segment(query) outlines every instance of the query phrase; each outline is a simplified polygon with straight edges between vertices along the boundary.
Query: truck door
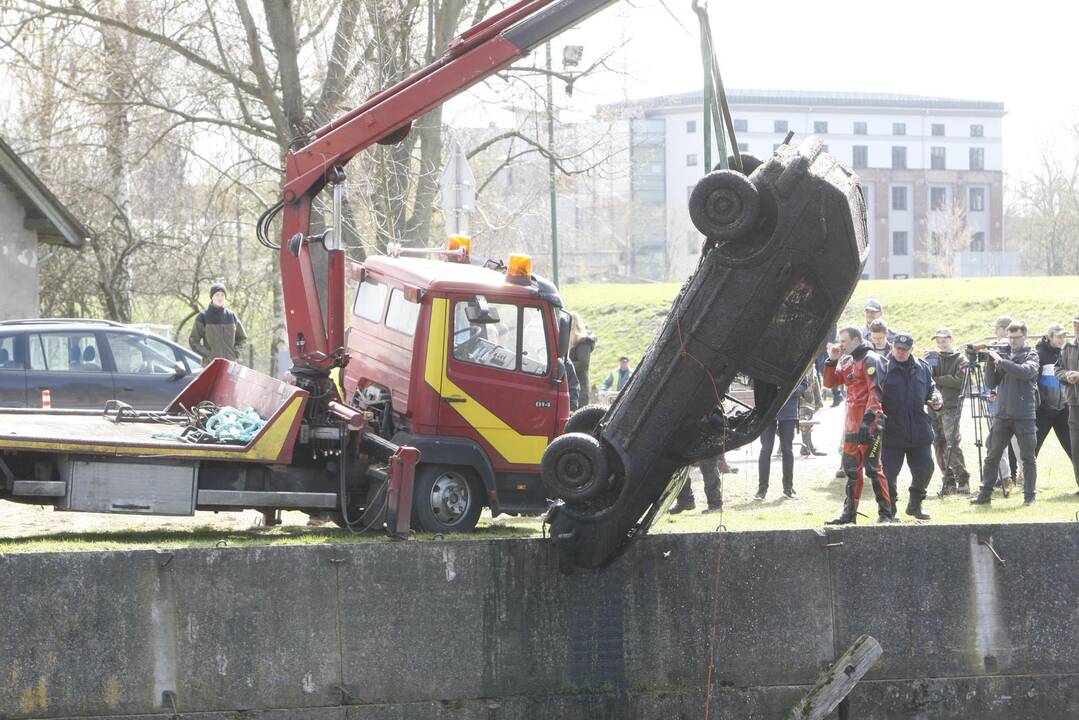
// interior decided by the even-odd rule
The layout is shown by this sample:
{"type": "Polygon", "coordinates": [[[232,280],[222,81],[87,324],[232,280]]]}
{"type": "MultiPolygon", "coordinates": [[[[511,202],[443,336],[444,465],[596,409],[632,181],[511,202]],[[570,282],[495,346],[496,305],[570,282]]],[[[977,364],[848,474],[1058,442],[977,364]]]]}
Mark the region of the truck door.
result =
{"type": "Polygon", "coordinates": [[[476,306],[476,297],[457,297],[444,302],[451,302],[446,374],[442,381],[439,432],[472,437],[492,450],[491,459],[496,469],[505,470],[537,465],[549,441],[556,433],[558,383],[553,382],[556,345],[548,309],[542,305],[522,304],[492,300],[486,303],[486,317],[473,312],[469,318],[469,305],[476,306]]]}

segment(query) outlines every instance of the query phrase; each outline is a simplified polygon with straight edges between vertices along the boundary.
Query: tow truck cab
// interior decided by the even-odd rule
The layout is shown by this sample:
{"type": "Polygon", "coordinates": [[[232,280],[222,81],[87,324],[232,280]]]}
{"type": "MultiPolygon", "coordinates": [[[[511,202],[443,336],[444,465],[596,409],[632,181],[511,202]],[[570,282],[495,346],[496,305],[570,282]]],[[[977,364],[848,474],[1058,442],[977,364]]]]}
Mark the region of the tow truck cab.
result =
{"type": "Polygon", "coordinates": [[[413,519],[416,529],[432,532],[468,531],[473,528],[484,505],[494,514],[539,514],[548,507],[539,467],[546,446],[562,432],[570,410],[564,358],[569,326],[558,291],[550,282],[531,274],[531,262],[526,256],[512,256],[509,271],[501,263],[378,256],[351,265],[348,272],[354,287],[347,343],[351,359],[343,374],[345,396],[353,407],[366,411],[382,437],[418,448],[423,455],[416,472],[413,519]]]}

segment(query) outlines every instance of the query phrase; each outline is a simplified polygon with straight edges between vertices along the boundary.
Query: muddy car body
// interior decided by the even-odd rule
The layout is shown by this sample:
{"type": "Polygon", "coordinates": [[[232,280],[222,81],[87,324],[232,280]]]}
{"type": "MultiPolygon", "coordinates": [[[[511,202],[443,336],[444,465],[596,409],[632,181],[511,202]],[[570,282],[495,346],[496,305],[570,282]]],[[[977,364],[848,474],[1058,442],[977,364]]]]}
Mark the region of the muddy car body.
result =
{"type": "Polygon", "coordinates": [[[604,413],[571,418],[566,433],[551,444],[543,460],[544,477],[553,493],[565,501],[552,512],[552,537],[557,541],[564,569],[598,567],[614,559],[633,537],[645,532],[684,482],[688,465],[753,441],[773,420],[820,349],[859,280],[867,252],[865,207],[857,176],[823,151],[819,139],[811,138],[798,147],[782,145],[773,157],[735,180],[753,187],[748,191],[739,186],[734,197],[722,194],[734,171],[720,171],[705,178],[694,192],[698,214],[711,208],[738,229],[731,234],[718,224],[706,243],[698,267],[681,290],[661,330],[620,395],[604,413]],[[754,401],[752,410],[725,399],[737,374],[752,377],[754,401]],[[706,186],[714,174],[720,185],[714,193],[706,186]]]}

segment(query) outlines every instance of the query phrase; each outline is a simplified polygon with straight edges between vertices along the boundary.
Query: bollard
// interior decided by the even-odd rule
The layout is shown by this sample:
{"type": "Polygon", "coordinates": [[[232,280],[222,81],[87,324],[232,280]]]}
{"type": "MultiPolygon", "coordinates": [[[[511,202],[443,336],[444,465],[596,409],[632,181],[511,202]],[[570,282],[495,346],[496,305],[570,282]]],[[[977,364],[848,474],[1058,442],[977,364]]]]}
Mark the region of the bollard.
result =
{"type": "Polygon", "coordinates": [[[42,389],[41,394],[41,405],[42,409],[52,409],[51,397],[51,393],[49,389],[42,389]]]}

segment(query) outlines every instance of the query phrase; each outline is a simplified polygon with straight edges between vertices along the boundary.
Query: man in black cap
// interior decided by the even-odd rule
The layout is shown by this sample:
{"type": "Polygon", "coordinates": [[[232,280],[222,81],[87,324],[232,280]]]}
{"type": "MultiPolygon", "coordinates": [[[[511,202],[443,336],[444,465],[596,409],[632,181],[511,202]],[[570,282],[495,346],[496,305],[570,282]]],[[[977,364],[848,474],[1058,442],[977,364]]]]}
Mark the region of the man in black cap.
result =
{"type": "Polygon", "coordinates": [[[891,519],[895,520],[898,475],[906,459],[912,477],[905,514],[921,520],[931,519],[922,506],[934,468],[932,446],[934,436],[930,420],[926,412],[926,404],[938,411],[942,406],[942,399],[936,388],[929,365],[923,360],[912,357],[913,339],[909,333],[897,332],[894,336],[892,353],[882,391],[882,409],[888,420],[883,433],[881,455],[883,471],[888,483],[891,502],[891,519]]]}
{"type": "Polygon", "coordinates": [[[227,290],[222,283],[214,283],[210,289],[211,301],[207,308],[197,315],[189,339],[189,343],[193,350],[200,355],[205,363],[217,358],[223,358],[235,362],[239,362],[247,337],[242,324],[234,312],[226,307],[227,297],[227,290]]]}
{"type": "Polygon", "coordinates": [[[612,388],[617,391],[621,391],[627,382],[631,374],[628,356],[620,356],[618,367],[612,370],[604,381],[602,386],[604,391],[610,391],[612,388]]]}

